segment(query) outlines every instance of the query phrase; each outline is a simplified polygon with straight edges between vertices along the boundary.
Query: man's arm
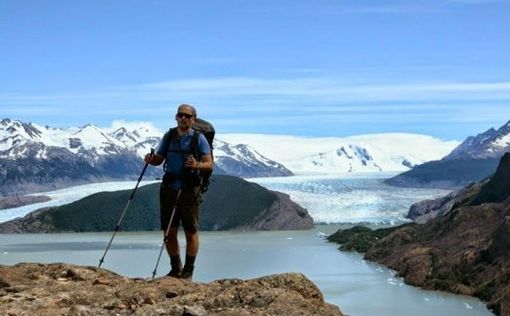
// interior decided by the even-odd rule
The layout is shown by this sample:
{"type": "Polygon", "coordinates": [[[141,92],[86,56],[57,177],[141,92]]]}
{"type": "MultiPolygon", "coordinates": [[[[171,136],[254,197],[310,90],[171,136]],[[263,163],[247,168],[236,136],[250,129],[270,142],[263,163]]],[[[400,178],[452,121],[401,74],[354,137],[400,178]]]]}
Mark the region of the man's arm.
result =
{"type": "Polygon", "coordinates": [[[204,171],[212,171],[214,166],[214,163],[211,154],[205,154],[207,155],[203,155],[200,161],[197,161],[192,155],[188,156],[188,158],[185,162],[185,167],[197,170],[204,171]]]}
{"type": "Polygon", "coordinates": [[[214,166],[214,164],[211,153],[203,156],[202,157],[201,161],[197,163],[196,169],[201,170],[199,171],[204,171],[208,172],[213,170],[214,166]]]}

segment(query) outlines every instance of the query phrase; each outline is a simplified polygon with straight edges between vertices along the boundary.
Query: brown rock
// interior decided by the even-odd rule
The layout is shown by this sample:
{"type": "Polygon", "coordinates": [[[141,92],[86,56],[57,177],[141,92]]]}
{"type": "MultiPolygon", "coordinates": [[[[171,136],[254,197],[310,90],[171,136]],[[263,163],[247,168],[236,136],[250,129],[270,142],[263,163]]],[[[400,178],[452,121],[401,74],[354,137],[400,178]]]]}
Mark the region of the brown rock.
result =
{"type": "Polygon", "coordinates": [[[242,226],[236,229],[243,230],[298,230],[302,229],[304,230],[313,228],[313,220],[308,211],[295,203],[291,200],[289,195],[280,192],[272,191],[278,197],[268,209],[260,214],[248,225],[242,226]]]}
{"type": "Polygon", "coordinates": [[[398,271],[407,283],[429,289],[443,290],[461,294],[474,295],[487,302],[489,307],[498,315],[510,315],[510,198],[501,203],[488,203],[475,206],[461,206],[451,211],[447,216],[436,218],[422,225],[408,225],[395,231],[376,243],[367,251],[365,258],[385,265],[398,271]]]}
{"type": "Polygon", "coordinates": [[[269,276],[251,280],[219,280],[208,284],[187,282],[178,279],[166,277],[153,280],[129,279],[103,269],[63,264],[18,264],[14,266],[0,266],[0,275],[4,283],[9,285],[3,289],[15,289],[0,296],[0,315],[97,315],[188,315],[192,316],[215,315],[342,315],[338,307],[325,302],[319,289],[302,274],[292,273],[269,276]]]}

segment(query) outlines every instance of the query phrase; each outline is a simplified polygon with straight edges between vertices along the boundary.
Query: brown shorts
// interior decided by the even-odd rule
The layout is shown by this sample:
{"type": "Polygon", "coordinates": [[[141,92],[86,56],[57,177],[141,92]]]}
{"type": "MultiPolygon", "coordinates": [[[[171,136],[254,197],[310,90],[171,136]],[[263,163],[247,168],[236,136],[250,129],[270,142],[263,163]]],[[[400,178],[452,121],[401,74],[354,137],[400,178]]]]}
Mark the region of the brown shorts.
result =
{"type": "MultiPolygon", "coordinates": [[[[183,188],[180,195],[172,222],[171,227],[175,228],[180,226],[182,221],[182,227],[187,231],[197,231],[199,227],[199,208],[201,200],[200,187],[196,187],[194,188],[183,188]]],[[[179,190],[172,189],[162,183],[160,187],[160,212],[161,228],[164,232],[167,229],[179,190]]]]}

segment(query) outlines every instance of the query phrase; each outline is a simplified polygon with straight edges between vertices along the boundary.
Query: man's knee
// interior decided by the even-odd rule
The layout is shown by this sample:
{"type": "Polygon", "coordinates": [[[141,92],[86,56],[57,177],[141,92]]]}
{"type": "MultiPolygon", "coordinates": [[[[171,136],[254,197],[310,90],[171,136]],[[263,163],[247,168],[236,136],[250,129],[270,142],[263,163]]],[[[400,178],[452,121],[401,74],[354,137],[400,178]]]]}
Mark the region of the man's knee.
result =
{"type": "Polygon", "coordinates": [[[198,228],[196,227],[189,227],[185,229],[184,230],[186,235],[193,235],[197,233],[198,233],[198,228]]]}
{"type": "Polygon", "coordinates": [[[173,227],[169,229],[167,234],[167,238],[170,239],[176,239],[178,234],[178,229],[173,227]]]}
{"type": "Polygon", "coordinates": [[[191,238],[195,236],[198,232],[198,228],[196,227],[188,227],[184,229],[184,230],[186,237],[187,238],[191,238]]]}

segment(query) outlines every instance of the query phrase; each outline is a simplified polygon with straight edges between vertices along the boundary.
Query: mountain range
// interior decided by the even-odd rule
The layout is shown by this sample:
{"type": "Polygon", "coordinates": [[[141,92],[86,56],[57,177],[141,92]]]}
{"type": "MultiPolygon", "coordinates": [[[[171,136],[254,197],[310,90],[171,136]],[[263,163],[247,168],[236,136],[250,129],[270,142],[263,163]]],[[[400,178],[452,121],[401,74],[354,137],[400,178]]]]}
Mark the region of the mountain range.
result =
{"type": "Polygon", "coordinates": [[[221,139],[232,144],[248,144],[258,152],[262,153],[268,158],[280,163],[297,175],[332,174],[396,172],[403,172],[428,161],[440,159],[452,151],[460,143],[456,141],[442,141],[426,135],[395,133],[375,134],[344,137],[303,137],[280,135],[243,134],[231,134],[221,135],[221,139]]]}
{"type": "MultiPolygon", "coordinates": [[[[0,196],[21,195],[28,193],[54,189],[83,183],[114,180],[136,179],[144,164],[142,158],[152,148],[157,148],[163,132],[147,124],[140,124],[133,128],[120,127],[113,130],[105,129],[89,124],[82,127],[56,128],[7,119],[2,119],[0,123],[0,196]]],[[[215,174],[227,174],[242,177],[289,176],[293,173],[280,164],[265,157],[246,145],[240,144],[230,144],[218,140],[215,145],[216,168],[215,174]]],[[[147,169],[146,177],[158,177],[163,173],[161,167],[147,169]]]]}
{"type": "Polygon", "coordinates": [[[450,153],[439,160],[426,162],[412,169],[387,180],[386,183],[397,186],[414,187],[431,187],[451,189],[463,187],[474,181],[480,181],[492,174],[495,171],[500,159],[506,152],[510,152],[510,121],[498,129],[491,128],[488,130],[475,136],[470,136],[458,146],[450,153]]]}
{"type": "MultiPolygon", "coordinates": [[[[114,128],[102,128],[89,124],[79,127],[57,128],[3,118],[0,122],[0,196],[10,196],[49,190],[84,183],[113,180],[136,179],[143,166],[142,157],[152,148],[156,148],[164,132],[146,123],[130,123],[114,128]]],[[[442,157],[451,151],[458,143],[441,141],[428,136],[409,134],[391,134],[369,135],[341,138],[315,138],[267,135],[241,134],[225,134],[216,138],[214,143],[215,173],[232,175],[244,178],[286,176],[295,174],[376,172],[387,171],[391,172],[406,171],[416,165],[442,157]]],[[[163,171],[159,168],[148,168],[146,177],[160,177],[163,171]]]]}

